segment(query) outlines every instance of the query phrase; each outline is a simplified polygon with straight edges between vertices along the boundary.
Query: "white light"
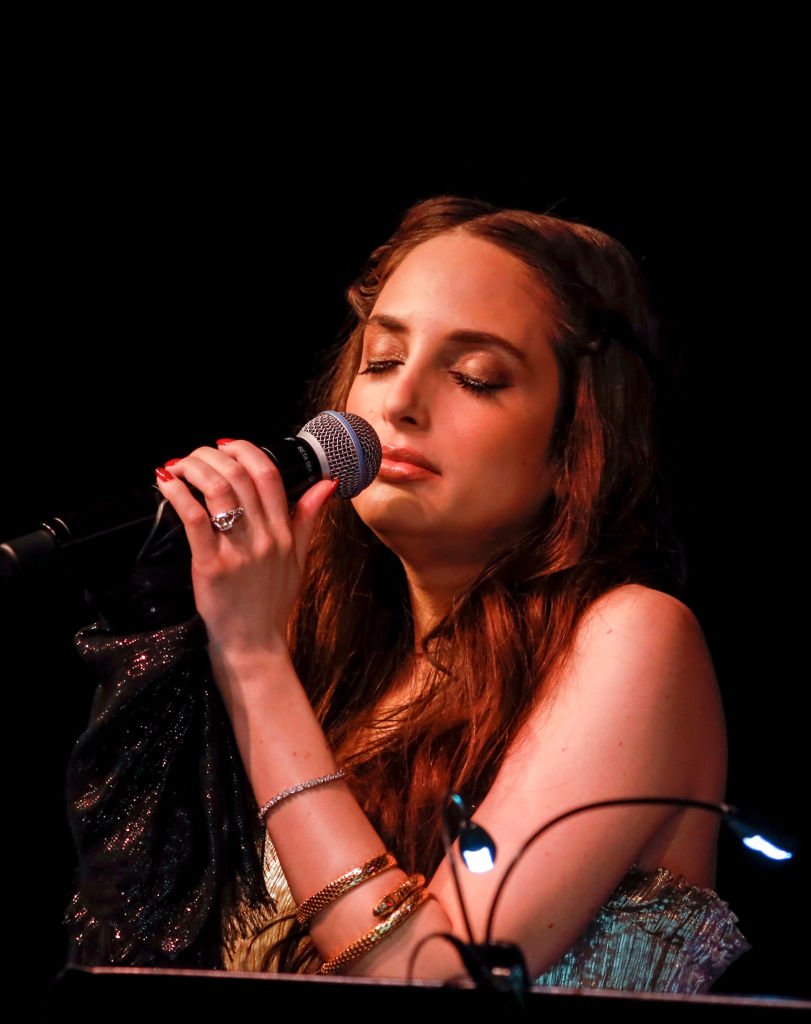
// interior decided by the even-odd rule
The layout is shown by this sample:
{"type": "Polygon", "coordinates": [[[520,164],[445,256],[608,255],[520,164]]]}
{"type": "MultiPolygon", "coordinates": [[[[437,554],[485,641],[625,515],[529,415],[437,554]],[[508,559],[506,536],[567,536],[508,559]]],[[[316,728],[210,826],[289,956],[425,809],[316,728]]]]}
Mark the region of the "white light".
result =
{"type": "Polygon", "coordinates": [[[775,860],[784,860],[792,858],[792,853],[781,849],[759,835],[745,837],[742,841],[747,847],[775,860]]]}
{"type": "Polygon", "coordinates": [[[491,851],[486,847],[473,850],[467,849],[463,850],[462,855],[466,865],[471,872],[476,873],[484,873],[492,869],[494,865],[494,860],[491,851]]]}

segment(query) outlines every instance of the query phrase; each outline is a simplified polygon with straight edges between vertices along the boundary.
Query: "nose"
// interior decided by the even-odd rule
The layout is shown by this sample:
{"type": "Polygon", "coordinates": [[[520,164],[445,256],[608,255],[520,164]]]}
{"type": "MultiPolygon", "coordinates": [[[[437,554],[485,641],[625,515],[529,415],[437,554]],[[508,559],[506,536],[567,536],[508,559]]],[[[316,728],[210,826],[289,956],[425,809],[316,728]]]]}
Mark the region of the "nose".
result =
{"type": "Polygon", "coordinates": [[[430,372],[415,359],[399,366],[387,380],[382,409],[383,418],[392,425],[406,425],[424,427],[429,425],[432,389],[430,372]]]}

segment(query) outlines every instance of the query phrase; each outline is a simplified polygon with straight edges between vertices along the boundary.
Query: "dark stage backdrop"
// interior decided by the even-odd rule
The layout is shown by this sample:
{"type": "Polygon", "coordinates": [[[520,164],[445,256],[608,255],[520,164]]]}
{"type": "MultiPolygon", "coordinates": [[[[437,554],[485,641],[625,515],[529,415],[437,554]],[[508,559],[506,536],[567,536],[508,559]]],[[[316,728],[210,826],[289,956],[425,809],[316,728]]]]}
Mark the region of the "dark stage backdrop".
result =
{"type": "MultiPolygon", "coordinates": [[[[673,149],[589,164],[588,175],[556,165],[551,153],[504,152],[485,167],[473,156],[432,160],[363,156],[347,185],[327,153],[317,163],[282,152],[261,158],[244,146],[215,154],[203,137],[176,139],[168,128],[146,148],[111,130],[101,146],[90,125],[61,123],[52,141],[40,143],[41,161],[22,162],[2,366],[5,461],[0,540],[34,529],[40,518],[82,507],[151,482],[154,466],[223,435],[266,441],[301,426],[301,397],[322,352],[341,333],[344,290],[369,250],[389,233],[402,209],[417,199],[451,190],[583,220],[618,236],[641,261],[670,342],[683,353],[680,438],[685,532],[691,564],[690,603],[704,626],[723,690],[731,732],[730,801],[753,808],[782,829],[798,833],[807,814],[805,726],[798,701],[806,680],[805,643],[794,585],[805,581],[799,562],[806,511],[798,496],[807,460],[800,444],[797,351],[804,325],[785,253],[803,196],[780,174],[765,182],[739,152],[673,149]]],[[[62,805],[65,760],[86,719],[92,689],[73,653],[72,634],[88,619],[79,581],[54,579],[30,591],[3,594],[8,745],[19,751],[5,785],[20,797],[8,827],[18,859],[4,883],[25,897],[23,948],[39,988],[61,967],[65,950],[59,918],[71,892],[73,854],[62,805]]],[[[789,865],[768,864],[724,839],[718,884],[755,948],[720,982],[719,991],[803,995],[809,991],[799,969],[800,899],[809,882],[801,858],[789,865]]]]}

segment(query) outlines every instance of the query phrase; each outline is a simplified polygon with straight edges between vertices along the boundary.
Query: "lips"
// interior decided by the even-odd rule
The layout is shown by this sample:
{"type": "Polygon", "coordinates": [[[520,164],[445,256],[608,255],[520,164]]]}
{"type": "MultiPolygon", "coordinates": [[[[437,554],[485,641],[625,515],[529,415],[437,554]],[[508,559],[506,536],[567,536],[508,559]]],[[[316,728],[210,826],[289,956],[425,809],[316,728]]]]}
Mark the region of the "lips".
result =
{"type": "Polygon", "coordinates": [[[383,479],[391,481],[426,478],[430,475],[439,475],[439,469],[422,454],[414,449],[382,444],[382,460],[379,475],[383,479]]]}

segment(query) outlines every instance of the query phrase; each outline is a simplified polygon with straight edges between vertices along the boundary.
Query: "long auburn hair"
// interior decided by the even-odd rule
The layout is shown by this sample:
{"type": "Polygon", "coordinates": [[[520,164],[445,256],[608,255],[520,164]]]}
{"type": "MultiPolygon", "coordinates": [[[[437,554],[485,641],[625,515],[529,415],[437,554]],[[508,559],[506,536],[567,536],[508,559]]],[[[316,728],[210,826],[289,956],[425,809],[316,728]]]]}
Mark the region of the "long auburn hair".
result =
{"type": "MultiPolygon", "coordinates": [[[[474,806],[486,795],[510,745],[532,708],[550,693],[552,672],[566,657],[579,619],[592,600],[622,583],[639,582],[676,593],[683,581],[681,550],[674,538],[657,457],[656,407],[659,398],[658,332],[635,260],[619,242],[598,230],[554,216],[498,208],[477,199],[443,196],[411,206],[388,242],[376,249],[348,293],[350,317],[344,341],[332,351],[319,384],[312,390],[312,412],[343,408],[360,363],[364,327],[383,285],[414,247],[445,232],[463,232],[494,243],[518,258],[553,296],[561,390],[549,455],[554,489],[534,523],[491,560],[423,641],[430,668],[426,685],[415,702],[373,721],[372,711],[415,655],[410,607],[401,563],[359,519],[350,502],[329,502],[311,545],[303,588],[290,627],[294,660],[337,758],[347,770],[354,793],[403,870],[432,875],[443,855],[442,812],[449,790],[459,792],[474,806]]],[[[300,937],[294,928],[287,942],[287,970],[302,962],[293,952],[300,937]]]]}

